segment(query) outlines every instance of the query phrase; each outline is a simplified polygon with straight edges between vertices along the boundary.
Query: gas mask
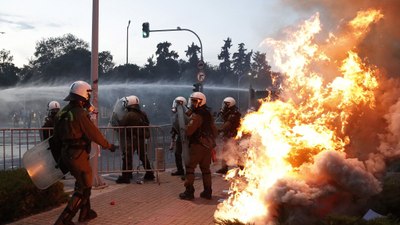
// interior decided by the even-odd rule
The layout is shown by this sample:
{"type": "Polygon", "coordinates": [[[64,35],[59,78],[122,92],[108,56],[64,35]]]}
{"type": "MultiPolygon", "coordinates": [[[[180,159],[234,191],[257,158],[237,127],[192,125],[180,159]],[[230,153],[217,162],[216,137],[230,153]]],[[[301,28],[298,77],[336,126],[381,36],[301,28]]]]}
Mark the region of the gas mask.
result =
{"type": "Polygon", "coordinates": [[[96,109],[91,103],[90,101],[85,101],[83,105],[83,107],[87,112],[91,113],[95,113],[96,109]]]}

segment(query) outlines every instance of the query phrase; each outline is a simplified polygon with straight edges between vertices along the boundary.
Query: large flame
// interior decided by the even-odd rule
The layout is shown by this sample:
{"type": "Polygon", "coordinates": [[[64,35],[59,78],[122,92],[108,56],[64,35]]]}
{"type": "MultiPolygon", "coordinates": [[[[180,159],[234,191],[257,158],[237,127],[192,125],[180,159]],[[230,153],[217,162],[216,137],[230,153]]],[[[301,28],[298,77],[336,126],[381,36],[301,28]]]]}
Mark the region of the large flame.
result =
{"type": "MultiPolygon", "coordinates": [[[[325,46],[326,50],[333,45],[340,45],[345,41],[348,48],[344,58],[331,58],[329,52],[315,44],[315,37],[321,30],[319,15],[315,15],[299,27],[298,31],[292,32],[287,41],[278,41],[270,39],[264,41],[275,49],[273,61],[285,76],[283,87],[279,100],[264,99],[258,111],[247,115],[242,121],[238,136],[240,140],[248,142],[245,157],[243,170],[231,170],[226,177],[230,182],[229,198],[219,205],[214,217],[219,220],[238,220],[244,223],[266,224],[273,223],[275,214],[273,207],[285,201],[275,199],[279,195],[289,196],[291,193],[277,194],[277,192],[285,192],[281,185],[287,179],[295,182],[293,195],[318,192],[310,187],[327,186],[327,181],[317,181],[317,177],[325,176],[312,170],[318,165],[329,163],[322,158],[326,157],[344,163],[346,146],[351,142],[351,138],[346,131],[349,119],[359,106],[375,108],[375,99],[374,92],[378,87],[378,70],[364,63],[357,53],[355,47],[368,31],[369,25],[376,22],[383,17],[380,10],[371,10],[359,12],[356,17],[347,24],[351,28],[343,38],[331,38],[325,46]],[[318,72],[325,65],[334,65],[337,70],[333,71],[318,72]],[[315,177],[306,176],[305,173],[314,173],[315,177]]],[[[379,186],[372,175],[363,172],[363,165],[353,161],[360,176],[365,176],[376,183],[369,188],[374,192],[379,191],[379,186]]],[[[312,204],[313,199],[309,197],[304,197],[305,201],[296,204],[312,204]]]]}

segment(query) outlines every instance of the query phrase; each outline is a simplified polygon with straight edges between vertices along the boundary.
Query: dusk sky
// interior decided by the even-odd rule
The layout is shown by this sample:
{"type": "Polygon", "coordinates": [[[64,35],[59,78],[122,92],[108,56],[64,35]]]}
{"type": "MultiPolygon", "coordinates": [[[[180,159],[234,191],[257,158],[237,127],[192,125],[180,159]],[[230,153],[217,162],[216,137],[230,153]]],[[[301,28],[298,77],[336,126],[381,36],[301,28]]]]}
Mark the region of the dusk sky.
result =
{"type": "MultiPolygon", "coordinates": [[[[109,51],[114,57],[115,65],[126,64],[127,34],[128,21],[132,20],[129,28],[128,51],[129,62],[141,66],[145,64],[148,58],[155,54],[157,43],[167,41],[172,44],[170,49],[179,53],[179,59],[188,60],[184,52],[192,42],[199,46],[198,40],[195,35],[187,31],[165,32],[157,32],[151,33],[149,38],[142,38],[142,22],[149,22],[151,30],[184,28],[189,29],[197,33],[203,43],[204,60],[214,65],[219,63],[217,56],[228,36],[232,39],[231,53],[237,51],[238,43],[244,43],[247,50],[251,50],[265,52],[259,44],[266,38],[272,38],[287,26],[294,26],[300,21],[307,19],[312,16],[312,12],[295,13],[294,9],[278,0],[253,0],[249,1],[229,0],[205,0],[201,1],[179,0],[162,1],[156,0],[139,1],[135,0],[99,0],[99,51],[109,51]]],[[[0,0],[0,33],[0,49],[8,50],[14,58],[14,64],[19,67],[28,64],[28,60],[33,57],[36,43],[40,40],[52,37],[59,37],[65,34],[70,33],[87,42],[91,47],[92,24],[92,0],[70,0],[66,1],[52,0],[14,0],[10,1],[0,0]]]]}

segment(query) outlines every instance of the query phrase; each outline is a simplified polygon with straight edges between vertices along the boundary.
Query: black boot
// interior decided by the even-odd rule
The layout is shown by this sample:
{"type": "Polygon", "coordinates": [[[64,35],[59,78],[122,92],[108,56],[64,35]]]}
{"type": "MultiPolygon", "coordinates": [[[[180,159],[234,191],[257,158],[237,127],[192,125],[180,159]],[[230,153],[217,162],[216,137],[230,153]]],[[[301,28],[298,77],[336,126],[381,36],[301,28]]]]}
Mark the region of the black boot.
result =
{"type": "Polygon", "coordinates": [[[171,175],[174,176],[183,176],[184,175],[184,171],[182,170],[177,170],[176,172],[172,172],[171,175]]]}
{"type": "Polygon", "coordinates": [[[210,200],[212,199],[212,191],[211,187],[206,187],[208,188],[204,188],[204,191],[200,193],[200,197],[203,198],[210,200]]]}
{"type": "Polygon", "coordinates": [[[131,182],[130,178],[128,178],[123,176],[119,176],[116,181],[117,184],[120,184],[125,183],[127,184],[131,183],[131,182]]]}
{"type": "Polygon", "coordinates": [[[73,218],[82,205],[82,195],[78,193],[75,192],[69,201],[68,204],[62,213],[57,220],[54,225],[74,225],[74,223],[72,221],[73,218]]]}
{"type": "Polygon", "coordinates": [[[123,171],[122,176],[119,176],[116,181],[117,184],[125,183],[127,184],[131,183],[131,181],[132,177],[133,177],[131,172],[124,172],[123,171]]]}
{"type": "Polygon", "coordinates": [[[222,174],[226,174],[228,170],[228,168],[229,167],[225,166],[216,171],[216,173],[222,174]]]}
{"type": "Polygon", "coordinates": [[[143,178],[144,180],[148,181],[152,181],[156,178],[155,177],[153,172],[148,172],[150,171],[146,172],[143,178]]]}
{"type": "Polygon", "coordinates": [[[74,225],[76,224],[72,222],[72,220],[73,216],[71,216],[71,212],[66,209],[64,209],[64,210],[57,220],[54,224],[55,225],[74,225]]]}
{"type": "Polygon", "coordinates": [[[189,185],[191,186],[187,186],[185,192],[184,192],[180,194],[179,195],[180,199],[187,200],[193,200],[194,198],[194,193],[195,189],[194,189],[193,185],[189,185]]]}
{"type": "Polygon", "coordinates": [[[84,205],[81,208],[78,221],[81,222],[83,222],[91,220],[96,218],[97,217],[97,213],[92,209],[91,210],[90,200],[88,200],[88,202],[84,205]]]}

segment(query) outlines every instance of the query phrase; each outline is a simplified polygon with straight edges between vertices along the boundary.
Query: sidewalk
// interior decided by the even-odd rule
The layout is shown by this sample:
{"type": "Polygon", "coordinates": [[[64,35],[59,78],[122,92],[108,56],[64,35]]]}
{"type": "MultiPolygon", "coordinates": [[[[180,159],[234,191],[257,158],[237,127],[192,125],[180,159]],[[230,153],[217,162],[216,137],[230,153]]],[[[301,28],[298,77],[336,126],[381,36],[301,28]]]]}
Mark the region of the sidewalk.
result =
{"type": "MultiPolygon", "coordinates": [[[[199,197],[200,192],[203,190],[201,176],[199,168],[196,169],[195,192],[195,199],[192,201],[180,200],[178,194],[184,191],[183,181],[178,177],[170,175],[171,170],[159,173],[160,184],[155,181],[147,182],[143,184],[137,184],[133,179],[131,184],[116,184],[113,180],[119,175],[115,174],[102,177],[108,186],[102,189],[93,189],[91,199],[92,208],[98,213],[98,217],[90,222],[82,223],[77,222],[77,215],[73,220],[77,225],[82,224],[105,225],[115,224],[116,225],[167,225],[209,225],[214,224],[213,219],[213,215],[216,209],[219,200],[227,197],[222,191],[228,189],[228,182],[221,176],[217,174],[212,174],[213,188],[213,200],[207,200],[199,197]]],[[[46,212],[28,217],[9,224],[11,225],[52,225],[65,207],[65,204],[59,207],[46,212]]],[[[74,178],[69,178],[64,181],[66,191],[73,186],[74,178]]],[[[219,168],[212,167],[212,172],[219,168]]]]}

